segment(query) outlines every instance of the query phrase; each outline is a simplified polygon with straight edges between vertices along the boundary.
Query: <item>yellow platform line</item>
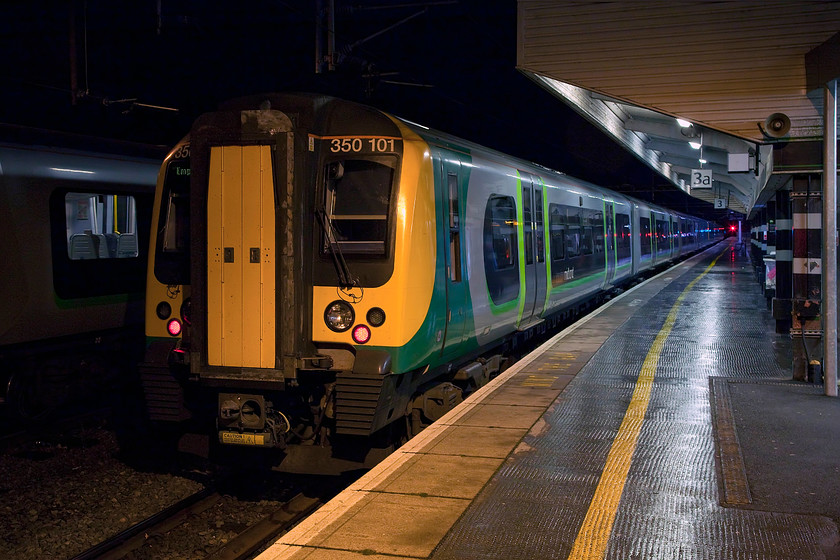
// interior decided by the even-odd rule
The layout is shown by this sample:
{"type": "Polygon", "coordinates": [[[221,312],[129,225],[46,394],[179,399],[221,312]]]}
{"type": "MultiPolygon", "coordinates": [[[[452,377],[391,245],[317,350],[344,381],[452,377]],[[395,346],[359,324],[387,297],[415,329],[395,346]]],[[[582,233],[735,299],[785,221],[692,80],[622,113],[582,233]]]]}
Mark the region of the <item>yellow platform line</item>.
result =
{"type": "Polygon", "coordinates": [[[662,328],[657,335],[643,363],[630,404],[609,452],[605,466],[588,510],[569,555],[569,560],[592,560],[604,558],[620,500],[649,402],[655,374],[661,352],[673,327],[682,302],[697,282],[711,270],[723,253],[720,253],[708,267],[683,290],[672,307],[662,328]]]}

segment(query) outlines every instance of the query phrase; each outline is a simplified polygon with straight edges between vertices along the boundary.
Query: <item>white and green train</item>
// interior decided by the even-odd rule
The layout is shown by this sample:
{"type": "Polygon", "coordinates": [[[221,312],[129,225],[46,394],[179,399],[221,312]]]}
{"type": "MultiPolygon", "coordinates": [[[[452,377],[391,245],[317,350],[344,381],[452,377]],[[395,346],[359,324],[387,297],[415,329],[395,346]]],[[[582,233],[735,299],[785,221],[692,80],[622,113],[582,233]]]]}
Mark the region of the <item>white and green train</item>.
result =
{"type": "Polygon", "coordinates": [[[58,408],[113,401],[114,392],[125,385],[143,352],[144,280],[155,178],[166,151],[155,147],[9,125],[0,125],[0,288],[5,303],[0,307],[0,416],[22,424],[43,420],[58,408]]]}
{"type": "Polygon", "coordinates": [[[187,138],[173,150],[160,171],[154,213],[147,282],[147,355],[141,367],[150,419],[161,423],[215,420],[215,439],[224,444],[281,448],[290,454],[303,445],[344,451],[397,434],[410,435],[457,404],[464,395],[496,375],[525,339],[553,328],[565,316],[651,268],[717,241],[723,232],[709,222],[666,210],[358,104],[324,96],[280,94],[236,101],[197,120],[187,138]]]}

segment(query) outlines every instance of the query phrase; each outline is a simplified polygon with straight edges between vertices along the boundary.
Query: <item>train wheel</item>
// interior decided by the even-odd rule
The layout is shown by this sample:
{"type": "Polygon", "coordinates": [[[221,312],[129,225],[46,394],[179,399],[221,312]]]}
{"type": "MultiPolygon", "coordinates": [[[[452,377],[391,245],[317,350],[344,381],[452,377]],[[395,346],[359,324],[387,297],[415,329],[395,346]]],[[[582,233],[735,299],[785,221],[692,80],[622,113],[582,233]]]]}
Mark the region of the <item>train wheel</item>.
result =
{"type": "Polygon", "coordinates": [[[7,414],[11,419],[23,421],[33,421],[42,419],[47,416],[52,409],[43,399],[43,394],[42,371],[27,374],[17,371],[11,374],[8,384],[7,401],[7,414]]]}

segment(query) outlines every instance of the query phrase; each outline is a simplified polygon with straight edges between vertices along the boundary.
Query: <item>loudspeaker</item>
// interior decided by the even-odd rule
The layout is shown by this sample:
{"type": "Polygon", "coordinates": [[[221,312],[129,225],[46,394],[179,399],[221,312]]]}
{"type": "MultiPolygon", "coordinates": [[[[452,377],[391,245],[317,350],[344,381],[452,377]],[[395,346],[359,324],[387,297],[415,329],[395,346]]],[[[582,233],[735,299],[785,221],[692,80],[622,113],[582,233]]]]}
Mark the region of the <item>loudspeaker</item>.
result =
{"type": "Polygon", "coordinates": [[[789,133],[791,126],[791,122],[788,116],[782,113],[773,113],[765,120],[762,132],[767,136],[774,138],[781,138],[785,136],[789,133]]]}

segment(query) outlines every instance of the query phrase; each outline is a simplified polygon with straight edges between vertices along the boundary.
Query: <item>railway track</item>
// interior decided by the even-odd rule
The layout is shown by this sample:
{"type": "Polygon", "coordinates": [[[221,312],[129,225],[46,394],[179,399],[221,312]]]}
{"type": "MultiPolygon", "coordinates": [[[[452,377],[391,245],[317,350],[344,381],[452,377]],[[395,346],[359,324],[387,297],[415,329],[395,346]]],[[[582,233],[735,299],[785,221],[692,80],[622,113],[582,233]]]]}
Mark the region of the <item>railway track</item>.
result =
{"type": "Polygon", "coordinates": [[[218,493],[209,489],[205,489],[181,501],[116,535],[73,557],[72,560],[115,560],[126,557],[131,552],[143,546],[147,540],[157,534],[167,531],[181,523],[192,514],[200,513],[218,502],[222,498],[218,493]]]}
{"type": "Polygon", "coordinates": [[[317,497],[309,497],[301,493],[296,496],[285,505],[265,517],[241,533],[234,539],[230,541],[208,556],[206,560],[243,560],[250,557],[259,549],[271,540],[280,536],[289,530],[295,525],[326,502],[326,499],[317,497]]]}
{"type": "Polygon", "coordinates": [[[349,482],[332,477],[329,481],[319,480],[317,493],[307,490],[299,491],[287,499],[268,505],[262,503],[260,515],[255,515],[255,520],[245,525],[239,521],[227,522],[226,516],[252,504],[250,493],[261,493],[259,488],[251,487],[238,497],[220,489],[205,489],[183,500],[118,534],[75,556],[70,560],[109,560],[157,558],[203,558],[207,560],[243,560],[251,557],[266,544],[286,532],[346,486],[349,482]],[[195,542],[228,524],[236,528],[235,535],[219,539],[208,538],[205,544],[197,546],[195,542]]]}
{"type": "Polygon", "coordinates": [[[67,435],[76,432],[82,433],[92,427],[100,425],[108,418],[111,412],[111,408],[99,408],[76,413],[59,415],[49,421],[42,420],[25,425],[6,423],[0,425],[0,452],[33,442],[38,440],[63,441],[71,443],[78,443],[79,437],[67,435]]]}

